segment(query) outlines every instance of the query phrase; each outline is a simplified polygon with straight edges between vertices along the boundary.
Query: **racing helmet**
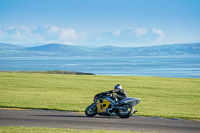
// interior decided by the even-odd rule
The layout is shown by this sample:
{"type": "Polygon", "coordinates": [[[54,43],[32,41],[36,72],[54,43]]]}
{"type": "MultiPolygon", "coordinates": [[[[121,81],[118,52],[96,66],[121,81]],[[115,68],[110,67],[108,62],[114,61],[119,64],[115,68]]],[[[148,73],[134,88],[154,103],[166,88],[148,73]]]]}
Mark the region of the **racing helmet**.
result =
{"type": "Polygon", "coordinates": [[[114,90],[118,90],[122,89],[122,86],[120,84],[116,84],[118,85],[115,85],[114,90]]]}

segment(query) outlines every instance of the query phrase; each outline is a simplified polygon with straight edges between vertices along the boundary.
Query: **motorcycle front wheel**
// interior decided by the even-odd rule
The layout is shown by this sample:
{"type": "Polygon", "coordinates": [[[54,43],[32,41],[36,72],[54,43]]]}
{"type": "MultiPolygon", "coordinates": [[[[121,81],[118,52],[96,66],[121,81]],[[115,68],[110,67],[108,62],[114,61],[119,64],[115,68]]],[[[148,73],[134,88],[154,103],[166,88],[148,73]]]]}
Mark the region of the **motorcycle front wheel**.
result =
{"type": "Polygon", "coordinates": [[[124,105],[120,107],[119,112],[118,114],[120,118],[128,118],[134,113],[134,109],[133,106],[126,104],[128,105],[124,105]]]}
{"type": "Polygon", "coordinates": [[[95,104],[94,103],[90,105],[86,108],[85,113],[88,117],[92,117],[96,115],[97,113],[97,108],[95,104]]]}

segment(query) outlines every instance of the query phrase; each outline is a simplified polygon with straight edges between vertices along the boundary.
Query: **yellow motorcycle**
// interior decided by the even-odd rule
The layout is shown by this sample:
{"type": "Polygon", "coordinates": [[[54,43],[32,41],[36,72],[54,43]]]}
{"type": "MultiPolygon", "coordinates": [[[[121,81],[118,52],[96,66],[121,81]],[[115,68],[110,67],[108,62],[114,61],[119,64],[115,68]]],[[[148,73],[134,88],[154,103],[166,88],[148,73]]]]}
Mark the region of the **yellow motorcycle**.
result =
{"type": "Polygon", "coordinates": [[[102,115],[119,116],[121,118],[129,118],[133,114],[137,112],[138,111],[134,110],[134,106],[138,104],[141,100],[137,98],[129,97],[126,98],[118,102],[118,104],[117,105],[114,98],[113,100],[113,94],[109,91],[107,92],[100,93],[94,96],[94,103],[93,103],[86,108],[85,113],[88,117],[92,117],[98,114],[98,115],[102,115]]]}

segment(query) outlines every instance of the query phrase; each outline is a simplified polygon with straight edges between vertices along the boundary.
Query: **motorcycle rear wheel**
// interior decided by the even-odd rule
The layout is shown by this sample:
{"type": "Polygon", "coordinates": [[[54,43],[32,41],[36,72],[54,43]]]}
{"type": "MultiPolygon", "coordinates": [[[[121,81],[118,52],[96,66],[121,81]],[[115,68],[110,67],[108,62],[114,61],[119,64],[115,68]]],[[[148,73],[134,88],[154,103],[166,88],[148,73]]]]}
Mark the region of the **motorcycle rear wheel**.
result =
{"type": "Polygon", "coordinates": [[[85,113],[88,117],[92,117],[96,115],[97,113],[97,108],[95,104],[94,103],[90,105],[86,108],[85,113]]]}
{"type": "Polygon", "coordinates": [[[133,106],[132,106],[128,104],[121,106],[119,110],[118,116],[121,118],[128,118],[134,113],[134,109],[133,106]]]}

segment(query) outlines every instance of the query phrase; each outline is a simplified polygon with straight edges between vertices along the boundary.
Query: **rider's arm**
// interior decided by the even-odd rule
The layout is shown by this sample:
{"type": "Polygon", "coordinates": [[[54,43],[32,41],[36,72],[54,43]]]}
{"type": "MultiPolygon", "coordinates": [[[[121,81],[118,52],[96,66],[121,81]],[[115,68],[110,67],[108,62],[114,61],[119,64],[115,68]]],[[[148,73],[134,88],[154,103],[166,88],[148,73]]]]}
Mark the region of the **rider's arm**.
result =
{"type": "Polygon", "coordinates": [[[111,93],[116,93],[120,90],[110,90],[112,91],[103,92],[108,94],[111,93]]]}
{"type": "Polygon", "coordinates": [[[120,89],[116,89],[111,92],[116,93],[120,90],[120,89]]]}

